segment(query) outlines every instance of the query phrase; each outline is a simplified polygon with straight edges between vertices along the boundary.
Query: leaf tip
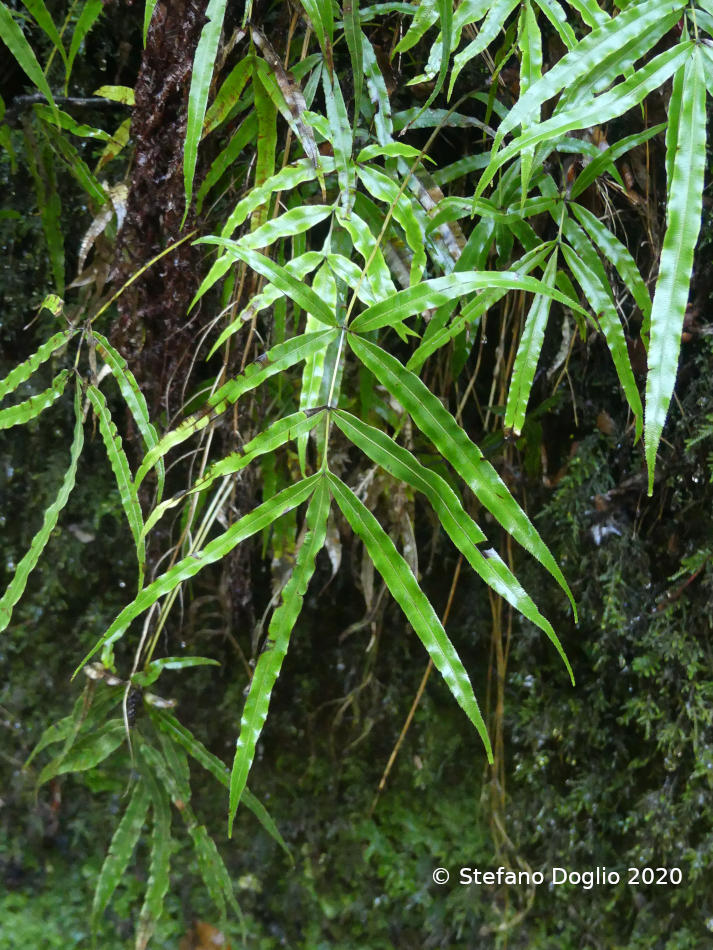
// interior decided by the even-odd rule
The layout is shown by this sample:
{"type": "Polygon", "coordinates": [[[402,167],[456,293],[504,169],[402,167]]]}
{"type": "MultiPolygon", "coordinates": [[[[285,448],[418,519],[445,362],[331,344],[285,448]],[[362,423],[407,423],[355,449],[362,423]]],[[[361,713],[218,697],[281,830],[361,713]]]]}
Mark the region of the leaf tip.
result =
{"type": "Polygon", "coordinates": [[[657,449],[657,443],[651,443],[647,446],[646,455],[646,461],[648,472],[648,480],[647,497],[652,497],[655,479],[655,468],[657,449]]]}

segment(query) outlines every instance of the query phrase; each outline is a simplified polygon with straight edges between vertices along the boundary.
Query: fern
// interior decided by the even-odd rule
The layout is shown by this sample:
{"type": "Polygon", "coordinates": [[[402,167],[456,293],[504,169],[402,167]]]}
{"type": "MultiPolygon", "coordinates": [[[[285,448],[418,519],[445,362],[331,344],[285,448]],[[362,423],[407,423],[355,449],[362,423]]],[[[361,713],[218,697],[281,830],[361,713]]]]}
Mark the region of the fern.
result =
{"type": "MultiPolygon", "coordinates": [[[[229,42],[222,34],[225,0],[210,0],[194,57],[183,149],[185,214],[204,211],[196,248],[204,255],[201,281],[190,310],[201,321],[222,300],[211,343],[193,354],[223,359],[220,374],[177,423],[155,419],[126,360],[98,329],[118,296],[171,248],[156,256],[107,301],[85,294],[78,302],[84,322],[52,335],[0,384],[0,397],[14,395],[71,341],[79,342],[73,367],[60,370],[49,388],[0,410],[0,428],[27,423],[59,401],[75,368],[91,380],[77,383],[71,463],[62,487],[0,603],[0,627],[4,629],[71,491],[90,407],[98,423],[136,550],[139,590],[84,656],[82,667],[98,653],[116,677],[115,645],[125,638],[137,658],[125,688],[144,688],[174,659],[153,660],[158,634],[148,630],[158,609],[157,631],[190,579],[260,532],[291,558],[248,689],[231,776],[176,719],[155,715],[155,735],[136,740],[139,778],[115,835],[98,885],[92,920],[96,925],[129,861],[150,809],[153,825],[149,879],[137,944],[145,947],[161,909],[169,875],[170,797],[181,809],[207,888],[221,909],[235,902],[226,872],[212,842],[189,808],[184,754],[190,753],[229,788],[229,829],[242,800],[279,839],[275,825],[246,787],[256,746],[303,602],[336,512],[348,523],[492,757],[491,743],[467,672],[410,562],[357,488],[361,473],[375,466],[387,485],[417,490],[427,499],[444,532],[482,580],[547,635],[572,673],[557,635],[469,510],[483,507],[494,523],[546,569],[575,607],[568,582],[519,502],[467,432],[449,391],[434,393],[423,371],[452,350],[455,366],[466,364],[481,325],[519,308],[522,330],[513,347],[503,426],[518,436],[525,426],[547,326],[561,308],[577,318],[581,333],[601,333],[615,366],[638,440],[643,431],[650,489],[672,393],[701,217],[706,141],[706,93],[713,90],[712,15],[681,2],[650,0],[618,9],[589,0],[562,5],[555,0],[446,3],[341,5],[341,20],[331,2],[305,0],[302,53],[248,18],[229,42]],[[665,131],[668,204],[653,302],[636,261],[609,224],[586,205],[587,191],[625,186],[616,163],[631,149],[648,145],[665,131]],[[425,104],[393,116],[390,91],[376,55],[370,24],[392,15],[402,18],[403,36],[395,49],[412,81],[433,81],[425,104]],[[600,148],[586,130],[623,116],[674,80],[667,121],[600,148]],[[261,459],[264,501],[216,534],[230,479],[261,459]],[[259,389],[271,408],[237,453],[216,456],[210,434],[231,416],[254,420],[250,401],[259,389]],[[644,410],[629,356],[620,303],[622,289],[641,313],[648,356],[644,410]],[[163,574],[146,564],[146,539],[169,509],[180,508],[183,533],[163,574]],[[140,433],[144,456],[135,467],[123,446],[100,383],[109,374],[140,433]],[[445,126],[474,128],[471,156],[433,169],[434,144],[445,126]],[[161,500],[167,470],[185,442],[204,460],[175,496],[161,500]],[[544,63],[543,30],[555,29],[567,50],[557,62],[544,63]],[[501,70],[512,56],[520,63],[517,92],[508,89],[501,70]],[[403,141],[398,132],[432,129],[423,149],[403,141]],[[488,94],[471,85],[484,64],[491,74],[488,94]],[[283,464],[283,448],[296,446],[296,466],[283,464]],[[243,365],[236,372],[228,354],[243,346],[243,365]],[[212,153],[204,143],[208,135],[224,144],[212,153]],[[232,62],[230,43],[240,44],[241,60],[232,62]],[[143,617],[144,634],[136,639],[132,624],[143,617]],[[418,452],[404,437],[417,431],[418,452]],[[343,79],[352,71],[353,99],[343,79]],[[417,50],[426,68],[417,76],[417,50]]],[[[62,158],[94,206],[107,202],[106,190],[68,139],[73,134],[108,143],[97,167],[116,161],[129,137],[82,125],[58,109],[46,75],[56,51],[68,86],[86,34],[96,26],[102,4],[86,0],[66,44],[41,1],[25,5],[51,48],[44,69],[10,8],[0,3],[3,42],[48,104],[28,117],[26,162],[33,169],[58,294],[63,293],[64,257],[57,194],[44,170],[50,152],[32,155],[31,135],[41,135],[62,158]]],[[[85,738],[76,718],[41,744],[64,740],[66,747],[42,774],[91,767],[121,744],[122,719],[85,738]]],[[[148,0],[144,23],[144,43],[156,10],[148,0]]]]}

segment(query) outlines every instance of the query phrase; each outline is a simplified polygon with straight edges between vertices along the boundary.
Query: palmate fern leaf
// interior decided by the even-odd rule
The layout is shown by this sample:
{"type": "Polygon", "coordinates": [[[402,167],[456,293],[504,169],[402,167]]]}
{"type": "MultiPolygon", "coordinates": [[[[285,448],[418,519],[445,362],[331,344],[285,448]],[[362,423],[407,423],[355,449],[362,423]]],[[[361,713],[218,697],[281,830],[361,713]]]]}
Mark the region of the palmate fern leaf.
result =
{"type": "Polygon", "coordinates": [[[143,533],[147,534],[167,511],[184,502],[188,494],[208,491],[217,479],[239,473],[255,459],[263,455],[275,452],[289,440],[299,439],[309,434],[319,423],[323,414],[321,411],[307,413],[300,411],[282,419],[277,420],[244,446],[241,450],[215,462],[208,469],[189,489],[165,501],[153,509],[144,526],[143,533]]]}
{"type": "Polygon", "coordinates": [[[519,154],[522,150],[546,141],[551,141],[571,131],[610,121],[636,106],[669,79],[691,54],[692,43],[681,43],[658,55],[633,75],[610,90],[582,103],[573,104],[571,108],[556,112],[550,119],[528,128],[508,146],[496,153],[480,179],[473,199],[480,198],[500,167],[519,154]]]}
{"type": "Polygon", "coordinates": [[[411,453],[399,446],[383,432],[341,411],[336,411],[333,417],[335,423],[353,443],[375,462],[399,480],[424,493],[436,512],[443,527],[455,545],[485,582],[537,626],[543,630],[555,645],[572,677],[571,668],[553,628],[543,616],[504,563],[491,548],[483,552],[476,546],[487,540],[485,535],[477,524],[466,514],[458,497],[443,478],[419,463],[411,453]]]}
{"type": "MultiPolygon", "coordinates": [[[[165,711],[151,710],[150,714],[158,729],[163,732],[162,745],[165,757],[169,765],[176,758],[176,746],[179,746],[228,789],[230,782],[230,770],[213,754],[185,727],[173,716],[165,711]]],[[[292,854],[273,819],[259,800],[245,787],[239,801],[252,812],[266,831],[286,854],[290,861],[295,862],[292,854]]]]}
{"type": "Polygon", "coordinates": [[[388,390],[394,393],[416,424],[465,481],[477,497],[510,534],[524,546],[554,577],[568,596],[574,610],[576,609],[570,589],[553,557],[527,517],[490,464],[451,415],[419,379],[385,351],[361,338],[350,334],[349,343],[354,352],[388,390]]]}
{"type": "Polygon", "coordinates": [[[519,99],[499,127],[495,145],[496,150],[505,136],[519,125],[528,126],[535,111],[562,90],[597,70],[597,83],[603,88],[654,47],[658,40],[679,18],[683,4],[663,4],[656,0],[644,0],[646,2],[634,4],[587,35],[519,99]]]}
{"type": "Polygon", "coordinates": [[[136,475],[137,486],[146,474],[169,450],[203,429],[219,415],[236,402],[240,395],[256,387],[266,379],[301,361],[327,344],[338,335],[338,330],[319,331],[279,344],[267,353],[264,358],[248,366],[239,376],[225,384],[209,399],[205,409],[185,420],[175,429],[170,431],[146,455],[136,475]]]}

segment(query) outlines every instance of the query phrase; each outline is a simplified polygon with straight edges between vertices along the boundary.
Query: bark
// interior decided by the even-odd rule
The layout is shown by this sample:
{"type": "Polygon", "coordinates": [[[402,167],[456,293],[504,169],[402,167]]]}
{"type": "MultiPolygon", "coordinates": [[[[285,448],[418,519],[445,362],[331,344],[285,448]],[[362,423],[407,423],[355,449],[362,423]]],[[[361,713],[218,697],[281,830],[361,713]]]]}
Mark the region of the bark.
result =
{"type": "MultiPolygon", "coordinates": [[[[120,284],[156,255],[189,231],[193,221],[190,212],[182,230],[180,225],[184,212],[183,153],[192,62],[204,21],[204,4],[198,0],[163,0],[156,6],[136,84],[131,133],[135,149],[125,220],[118,247],[116,273],[120,284]]],[[[180,367],[187,368],[195,336],[187,327],[187,310],[197,287],[196,250],[187,242],[158,261],[119,298],[119,319],[113,335],[114,341],[129,363],[147,397],[152,416],[162,407],[170,415],[180,407],[180,387],[175,385],[180,367]]]]}

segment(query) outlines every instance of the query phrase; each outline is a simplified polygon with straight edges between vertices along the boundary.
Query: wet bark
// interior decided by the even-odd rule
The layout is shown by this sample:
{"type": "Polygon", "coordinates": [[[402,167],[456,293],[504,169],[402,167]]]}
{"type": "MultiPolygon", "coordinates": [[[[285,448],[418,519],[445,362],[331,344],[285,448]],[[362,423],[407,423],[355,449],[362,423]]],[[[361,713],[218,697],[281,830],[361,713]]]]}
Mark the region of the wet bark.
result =
{"type": "MultiPolygon", "coordinates": [[[[163,250],[189,232],[193,221],[191,212],[181,230],[184,211],[183,155],[192,64],[204,21],[204,4],[198,0],[160,0],[155,10],[137,80],[131,134],[135,149],[125,219],[117,250],[116,276],[119,285],[163,250]]],[[[187,310],[197,287],[196,250],[187,241],[152,266],[118,299],[119,317],[112,340],[124,355],[147,398],[152,417],[162,408],[170,415],[180,408],[179,370],[187,368],[195,335],[187,328],[187,310]]]]}

